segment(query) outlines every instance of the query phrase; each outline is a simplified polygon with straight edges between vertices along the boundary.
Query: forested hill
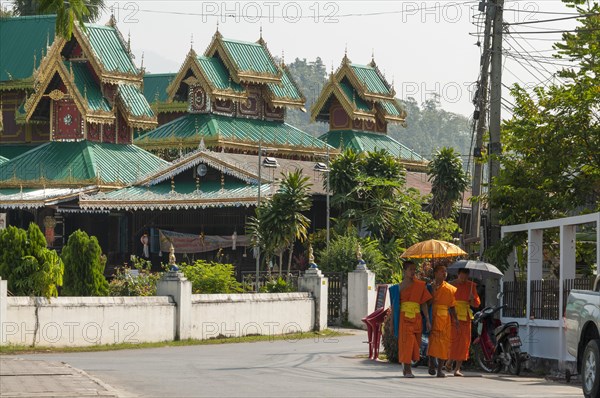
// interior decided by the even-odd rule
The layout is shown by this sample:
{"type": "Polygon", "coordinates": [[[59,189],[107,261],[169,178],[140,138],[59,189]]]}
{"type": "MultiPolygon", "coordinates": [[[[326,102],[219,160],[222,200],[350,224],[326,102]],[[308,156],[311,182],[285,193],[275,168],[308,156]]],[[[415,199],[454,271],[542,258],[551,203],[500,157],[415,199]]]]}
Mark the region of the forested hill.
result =
{"type": "MultiPolygon", "coordinates": [[[[435,99],[429,100],[422,104],[418,104],[412,97],[402,101],[408,114],[406,128],[396,124],[391,124],[388,131],[389,135],[426,158],[431,160],[433,152],[442,147],[454,147],[461,155],[468,155],[471,138],[471,126],[467,117],[443,110],[435,99]]],[[[298,59],[288,65],[292,75],[307,99],[306,113],[296,110],[288,110],[287,119],[288,123],[312,134],[318,136],[326,132],[328,128],[327,124],[319,122],[310,123],[310,108],[318,96],[328,76],[329,71],[318,56],[315,61],[310,61],[298,59]]]]}

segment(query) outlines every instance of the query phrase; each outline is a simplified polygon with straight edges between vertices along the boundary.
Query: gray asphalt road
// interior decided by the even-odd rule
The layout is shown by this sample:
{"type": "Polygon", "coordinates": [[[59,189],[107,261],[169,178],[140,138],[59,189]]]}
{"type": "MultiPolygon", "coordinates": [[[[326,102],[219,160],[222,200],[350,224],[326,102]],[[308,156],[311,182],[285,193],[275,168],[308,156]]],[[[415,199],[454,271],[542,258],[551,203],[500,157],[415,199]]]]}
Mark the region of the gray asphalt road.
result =
{"type": "Polygon", "coordinates": [[[364,358],[367,348],[364,332],[353,336],[314,340],[285,341],[180,347],[102,352],[33,355],[27,358],[65,362],[132,396],[155,397],[194,397],[198,396],[243,397],[319,396],[338,397],[374,397],[391,396],[416,397],[582,397],[580,386],[551,382],[538,378],[514,377],[468,373],[470,377],[437,379],[429,376],[424,368],[415,369],[416,379],[402,379],[399,365],[370,361],[364,358]]]}

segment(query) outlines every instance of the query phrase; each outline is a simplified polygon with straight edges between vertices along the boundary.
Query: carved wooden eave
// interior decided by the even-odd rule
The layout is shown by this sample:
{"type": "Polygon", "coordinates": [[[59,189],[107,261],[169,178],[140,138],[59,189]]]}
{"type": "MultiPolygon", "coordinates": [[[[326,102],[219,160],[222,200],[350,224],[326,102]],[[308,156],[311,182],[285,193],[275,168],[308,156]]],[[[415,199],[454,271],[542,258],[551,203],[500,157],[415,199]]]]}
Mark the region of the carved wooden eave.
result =
{"type": "Polygon", "coordinates": [[[81,32],[81,28],[76,24],[72,34],[77,40],[85,54],[88,54],[89,61],[96,74],[103,83],[117,84],[122,83],[127,83],[134,84],[141,89],[142,86],[144,73],[142,69],[136,74],[113,71],[108,70],[102,63],[93,50],[92,46],[86,34],[81,32]]]}
{"type": "MultiPolygon", "coordinates": [[[[141,139],[136,141],[136,145],[146,150],[183,149],[197,149],[202,139],[207,147],[220,147],[235,150],[240,150],[249,153],[253,153],[257,152],[257,142],[252,140],[244,140],[224,139],[219,136],[203,136],[197,135],[197,136],[185,138],[167,137],[156,140],[147,140],[141,139]]],[[[326,154],[326,148],[318,146],[309,146],[299,147],[295,145],[264,142],[268,147],[276,149],[277,153],[283,157],[293,156],[297,155],[308,158],[314,157],[315,154],[326,154]]],[[[330,148],[330,153],[336,153],[335,149],[330,148]]]]}
{"type": "Polygon", "coordinates": [[[400,109],[397,105],[396,108],[399,110],[400,114],[399,116],[391,115],[387,113],[385,109],[380,103],[376,103],[377,109],[378,107],[378,112],[382,115],[385,120],[389,122],[395,122],[403,124],[406,123],[406,117],[407,115],[404,109],[400,109]]]}
{"type": "Polygon", "coordinates": [[[140,116],[131,114],[128,107],[125,105],[120,97],[117,97],[117,106],[122,115],[123,115],[127,125],[134,128],[138,128],[144,130],[148,130],[155,129],[158,124],[156,116],[140,116]]]}
{"type": "MultiPolygon", "coordinates": [[[[301,98],[281,97],[275,96],[275,94],[269,89],[266,90],[266,96],[269,101],[273,107],[282,108],[289,107],[293,108],[297,108],[306,113],[305,103],[306,105],[306,99],[302,92],[293,78],[292,79],[290,74],[290,80],[292,84],[296,89],[299,94],[300,94],[301,98]]],[[[283,73],[289,73],[289,71],[286,65],[283,64],[279,67],[284,70],[283,73]]],[[[282,85],[281,81],[278,85],[282,85]]]]}
{"type": "Polygon", "coordinates": [[[323,89],[319,97],[311,108],[311,120],[315,121],[332,94],[333,94],[340,103],[345,111],[353,121],[354,119],[376,122],[374,111],[369,112],[359,111],[356,107],[340,88],[337,82],[330,80],[323,89]]]}
{"type": "Polygon", "coordinates": [[[155,114],[168,113],[187,112],[188,108],[188,103],[184,101],[174,101],[169,103],[163,102],[155,102],[150,105],[155,114]]]}
{"type": "MultiPolygon", "coordinates": [[[[212,41],[209,45],[204,55],[208,57],[213,57],[217,52],[228,70],[233,80],[237,83],[243,83],[241,82],[258,84],[275,83],[280,83],[282,72],[278,69],[276,74],[269,73],[239,70],[238,66],[234,61],[232,56],[223,44],[221,35],[218,31],[213,37],[212,41]]],[[[271,60],[273,60],[268,49],[261,44],[266,50],[271,60]]],[[[274,66],[277,63],[273,62],[274,66]]]]}
{"type": "MultiPolygon", "coordinates": [[[[124,210],[128,211],[143,210],[153,210],[160,211],[172,209],[181,210],[214,208],[215,207],[248,207],[257,205],[257,196],[255,192],[251,193],[246,197],[235,197],[229,198],[225,197],[213,198],[208,198],[200,192],[195,199],[193,194],[163,194],[165,195],[152,194],[148,195],[148,200],[144,201],[136,200],[122,200],[84,199],[79,202],[81,209],[88,210],[124,210]]],[[[268,192],[263,192],[263,195],[268,196],[268,192]]]]}

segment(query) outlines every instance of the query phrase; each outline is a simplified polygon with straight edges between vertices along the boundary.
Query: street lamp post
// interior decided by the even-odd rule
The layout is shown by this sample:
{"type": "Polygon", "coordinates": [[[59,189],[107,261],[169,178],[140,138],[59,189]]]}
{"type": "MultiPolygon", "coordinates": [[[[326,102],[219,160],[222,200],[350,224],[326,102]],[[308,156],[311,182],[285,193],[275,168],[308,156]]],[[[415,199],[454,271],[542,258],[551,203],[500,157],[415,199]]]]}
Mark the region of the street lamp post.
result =
{"type": "MultiPolygon", "coordinates": [[[[262,160],[262,144],[263,143],[259,142],[258,157],[258,186],[257,201],[257,205],[256,209],[260,208],[262,180],[261,178],[262,160]]],[[[260,241],[258,241],[256,248],[256,270],[255,289],[258,294],[259,291],[260,269],[260,241]]]]}

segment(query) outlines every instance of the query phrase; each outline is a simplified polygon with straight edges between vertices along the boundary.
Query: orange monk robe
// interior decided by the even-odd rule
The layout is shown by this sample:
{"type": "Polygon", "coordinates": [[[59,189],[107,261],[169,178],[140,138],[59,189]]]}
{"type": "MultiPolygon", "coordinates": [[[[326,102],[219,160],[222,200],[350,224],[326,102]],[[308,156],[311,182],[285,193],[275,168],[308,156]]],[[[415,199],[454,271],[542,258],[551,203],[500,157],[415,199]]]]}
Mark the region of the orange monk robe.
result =
{"type": "MultiPolygon", "coordinates": [[[[416,312],[400,310],[399,335],[398,341],[399,361],[401,363],[409,364],[414,360],[420,359],[420,352],[422,328],[422,320],[419,308],[416,312]]],[[[400,298],[401,308],[403,303],[414,303],[413,306],[419,306],[430,300],[432,296],[427,289],[425,282],[415,279],[411,286],[401,291],[400,298]]]]}
{"type": "Polygon", "coordinates": [[[448,359],[450,351],[452,333],[451,328],[455,328],[448,309],[456,305],[454,295],[456,288],[444,281],[440,287],[434,291],[433,297],[432,328],[429,338],[428,355],[439,359],[446,360],[448,359]]]}
{"type": "Polygon", "coordinates": [[[452,341],[449,359],[459,361],[466,361],[469,357],[469,350],[471,339],[471,327],[473,315],[469,307],[470,296],[472,293],[475,309],[481,305],[480,297],[477,295],[476,283],[469,281],[462,283],[458,282],[455,286],[457,289],[455,295],[455,299],[458,303],[456,308],[460,329],[452,328],[452,341]]]}

